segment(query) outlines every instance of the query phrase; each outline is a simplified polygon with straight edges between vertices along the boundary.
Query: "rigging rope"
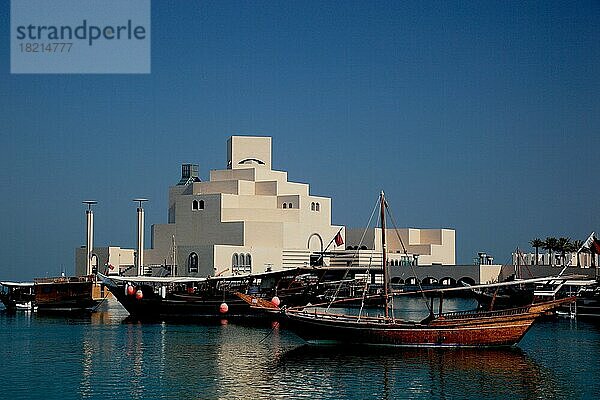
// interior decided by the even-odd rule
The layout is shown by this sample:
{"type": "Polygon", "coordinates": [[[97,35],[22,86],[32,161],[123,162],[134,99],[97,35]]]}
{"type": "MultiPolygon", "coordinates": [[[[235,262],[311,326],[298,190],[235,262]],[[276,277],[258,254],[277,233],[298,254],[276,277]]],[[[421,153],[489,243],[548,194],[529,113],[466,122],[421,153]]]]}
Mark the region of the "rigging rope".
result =
{"type": "MultiPolygon", "coordinates": [[[[408,262],[411,269],[419,287],[419,290],[424,301],[431,315],[433,313],[433,308],[429,304],[426,297],[424,292],[420,281],[415,270],[412,262],[408,262]]],[[[390,209],[387,206],[387,200],[386,203],[386,210],[394,227],[394,230],[399,240],[403,250],[404,255],[408,257],[408,254],[405,246],[398,232],[398,229],[390,209]]]]}
{"type": "MultiPolygon", "coordinates": [[[[351,263],[358,254],[361,246],[363,242],[374,215],[377,210],[377,206],[379,202],[379,199],[377,199],[370,217],[361,237],[359,244],[357,248],[352,256],[351,263]]],[[[327,313],[333,303],[334,303],[343,283],[343,279],[342,279],[333,296],[328,306],[325,311],[327,313]]],[[[370,264],[368,270],[366,271],[370,271],[370,264]]],[[[363,294],[364,297],[364,291],[363,294]]]]}
{"type": "Polygon", "coordinates": [[[279,326],[279,322],[277,321],[276,320],[273,324],[272,329],[258,342],[259,344],[261,343],[271,335],[279,326]]]}
{"type": "MultiPolygon", "coordinates": [[[[363,292],[361,301],[361,305],[358,316],[358,320],[359,322],[364,308],[366,295],[368,288],[368,279],[369,278],[365,278],[365,283],[363,288],[363,292]]],[[[370,269],[372,262],[372,255],[373,257],[372,253],[369,259],[369,262],[367,270],[367,277],[370,275],[370,269]]]]}

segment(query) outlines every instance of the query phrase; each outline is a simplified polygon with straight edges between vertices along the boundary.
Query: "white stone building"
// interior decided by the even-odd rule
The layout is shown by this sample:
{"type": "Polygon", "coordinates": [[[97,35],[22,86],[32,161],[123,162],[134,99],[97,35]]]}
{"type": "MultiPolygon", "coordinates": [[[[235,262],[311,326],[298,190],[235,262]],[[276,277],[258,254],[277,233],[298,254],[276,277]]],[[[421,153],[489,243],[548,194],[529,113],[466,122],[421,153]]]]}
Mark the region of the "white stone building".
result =
{"type": "MultiPolygon", "coordinates": [[[[455,231],[451,229],[425,229],[405,228],[403,229],[386,229],[386,244],[388,251],[388,258],[392,265],[406,265],[410,263],[414,265],[455,265],[455,231]]],[[[347,229],[346,234],[347,247],[372,249],[377,253],[381,253],[381,228],[371,228],[367,229],[347,229]]]]}
{"type": "Polygon", "coordinates": [[[75,254],[76,276],[88,275],[96,271],[107,274],[116,274],[125,275],[123,274],[135,275],[135,250],[131,249],[124,249],[118,246],[98,247],[93,248],[91,260],[91,271],[86,271],[86,249],[84,245],[76,249],[75,254]]]}
{"type": "Polygon", "coordinates": [[[217,274],[231,274],[263,271],[310,264],[310,254],[322,249],[322,243],[332,239],[342,227],[331,225],[331,198],[310,195],[308,184],[289,182],[286,172],[272,170],[271,137],[257,137],[234,136],[227,141],[227,169],[210,171],[210,181],[200,182],[195,165],[183,165],[181,182],[169,189],[169,223],[152,226],[152,248],[145,251],[145,262],[149,265],[173,264],[173,241],[176,247],[177,263],[176,275],[201,276],[217,274]]]}
{"type": "MultiPolygon", "coordinates": [[[[168,223],[153,225],[151,231],[151,248],[144,250],[144,274],[161,275],[171,274],[181,276],[231,275],[248,272],[259,273],[266,271],[310,265],[320,258],[321,252],[339,231],[344,243],[337,248],[334,243],[328,248],[324,263],[331,266],[362,265],[367,259],[374,265],[381,265],[380,253],[373,257],[360,250],[358,259],[345,247],[358,244],[363,229],[349,230],[347,239],[345,228],[331,224],[331,198],[311,195],[308,184],[288,181],[286,172],[272,170],[271,137],[232,136],[227,143],[227,168],[223,170],[211,170],[209,181],[201,182],[197,165],[183,164],[181,181],[169,188],[168,223]]],[[[394,230],[388,230],[388,248],[392,265],[415,263],[419,265],[453,265],[455,261],[455,231],[450,229],[411,229],[398,230],[410,254],[404,255],[394,230]]],[[[127,261],[126,265],[110,264],[115,267],[108,273],[135,274],[134,261],[127,257],[132,250],[118,248],[120,253],[112,251],[114,261],[119,253],[127,261]]],[[[366,245],[369,253],[380,252],[381,229],[371,228],[367,233],[366,245]]],[[[85,274],[85,248],[76,250],[76,274],[85,274]]],[[[94,253],[101,254],[107,253],[107,260],[100,256],[96,264],[101,267],[109,264],[107,248],[94,248],[94,253]]]]}

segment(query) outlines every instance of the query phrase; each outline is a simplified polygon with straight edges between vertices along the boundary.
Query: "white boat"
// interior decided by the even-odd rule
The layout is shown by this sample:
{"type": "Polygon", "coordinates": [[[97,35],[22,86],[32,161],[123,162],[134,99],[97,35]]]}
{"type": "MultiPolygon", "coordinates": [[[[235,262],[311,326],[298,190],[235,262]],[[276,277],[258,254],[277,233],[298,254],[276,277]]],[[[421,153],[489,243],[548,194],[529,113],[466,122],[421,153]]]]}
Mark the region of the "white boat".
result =
{"type": "Polygon", "coordinates": [[[34,282],[13,282],[5,281],[0,283],[0,299],[7,310],[12,311],[22,310],[27,311],[33,311],[35,306],[34,299],[35,299],[34,286],[34,282]]]}

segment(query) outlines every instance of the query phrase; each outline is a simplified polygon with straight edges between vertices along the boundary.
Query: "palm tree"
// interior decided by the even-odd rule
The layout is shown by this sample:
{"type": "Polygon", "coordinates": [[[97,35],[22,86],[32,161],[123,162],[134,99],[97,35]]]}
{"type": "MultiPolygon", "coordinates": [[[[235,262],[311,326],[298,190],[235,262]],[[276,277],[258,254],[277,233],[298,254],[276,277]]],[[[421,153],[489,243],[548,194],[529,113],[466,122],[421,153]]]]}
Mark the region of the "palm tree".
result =
{"type": "Polygon", "coordinates": [[[561,237],[557,240],[557,244],[556,249],[561,252],[562,264],[564,267],[566,263],[566,253],[571,251],[571,239],[566,237],[561,237]]]}
{"type": "Polygon", "coordinates": [[[530,241],[531,246],[535,248],[535,265],[538,265],[539,255],[539,248],[543,246],[545,242],[538,238],[536,238],[530,241]]]}
{"type": "Polygon", "coordinates": [[[577,266],[578,268],[581,266],[580,259],[580,253],[578,252],[580,248],[582,247],[584,242],[581,240],[574,240],[572,243],[572,251],[573,251],[577,252],[577,266]]]}
{"type": "Polygon", "coordinates": [[[552,237],[547,237],[544,242],[543,248],[549,252],[550,260],[549,262],[550,266],[553,266],[553,253],[557,248],[558,241],[556,238],[552,237]]]}

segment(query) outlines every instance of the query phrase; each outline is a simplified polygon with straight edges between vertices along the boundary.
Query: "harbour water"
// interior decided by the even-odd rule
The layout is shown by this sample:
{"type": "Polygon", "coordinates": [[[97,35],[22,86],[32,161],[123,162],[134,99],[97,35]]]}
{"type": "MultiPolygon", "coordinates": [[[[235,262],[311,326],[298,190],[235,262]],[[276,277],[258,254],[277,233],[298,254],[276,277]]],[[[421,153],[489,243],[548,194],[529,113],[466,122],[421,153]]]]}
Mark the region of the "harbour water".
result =
{"type": "MultiPolygon", "coordinates": [[[[536,323],[516,348],[498,350],[365,348],[330,346],[308,346],[294,334],[274,326],[251,326],[229,323],[225,320],[211,324],[143,323],[126,320],[127,312],[117,304],[110,302],[99,312],[86,316],[48,316],[26,313],[9,314],[0,309],[1,398],[12,399],[197,399],[284,399],[297,398],[326,399],[456,399],[460,398],[511,399],[600,399],[600,325],[567,318],[548,319],[536,323]]],[[[417,308],[418,299],[405,300],[404,309],[417,308]]],[[[463,300],[449,299],[446,307],[460,306],[463,300]]]]}

